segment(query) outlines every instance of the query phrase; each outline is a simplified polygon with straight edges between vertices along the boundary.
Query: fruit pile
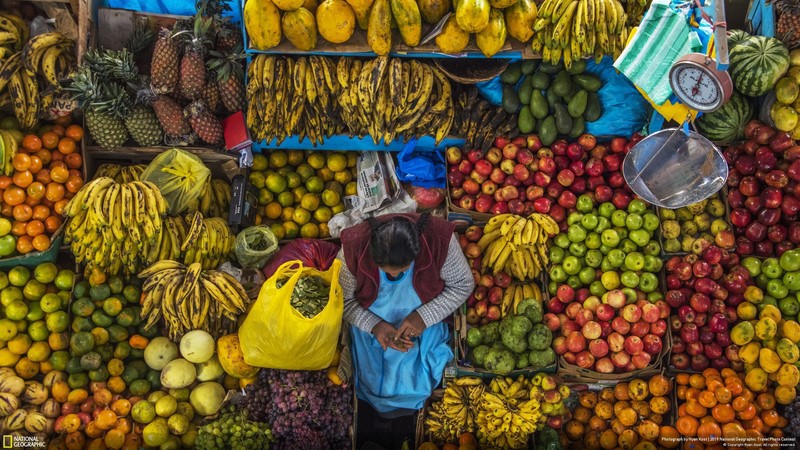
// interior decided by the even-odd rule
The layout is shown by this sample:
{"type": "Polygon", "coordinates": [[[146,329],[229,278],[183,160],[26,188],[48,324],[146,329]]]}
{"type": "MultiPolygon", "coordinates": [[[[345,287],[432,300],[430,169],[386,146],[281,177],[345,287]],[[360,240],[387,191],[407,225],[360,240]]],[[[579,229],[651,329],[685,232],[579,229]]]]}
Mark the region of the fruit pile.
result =
{"type": "Polygon", "coordinates": [[[244,73],[241,61],[244,57],[239,30],[221,16],[225,8],[229,9],[227,2],[213,2],[218,8],[204,8],[195,17],[177,21],[170,30],[162,27],[157,37],[146,21],[137,22],[123,50],[89,50],[78,70],[73,73],[66,89],[85,112],[89,134],[100,147],[112,149],[122,146],[131,138],[139,146],[190,144],[201,142],[213,146],[223,145],[223,129],[217,113],[227,115],[241,110],[245,104],[244,73]],[[140,58],[153,48],[148,77],[141,77],[149,71],[140,58]]]}
{"type": "Polygon", "coordinates": [[[727,202],[731,209],[730,218],[736,237],[736,252],[741,255],[754,255],[764,257],[779,256],[787,250],[797,247],[800,242],[800,223],[797,219],[800,205],[800,149],[787,133],[777,131],[753,119],[745,128],[746,143],[729,147],[723,152],[729,167],[727,202]]]}
{"type": "Polygon", "coordinates": [[[573,140],[584,134],[586,122],[595,122],[603,114],[597,91],[603,86],[600,78],[595,75],[584,72],[586,65],[585,60],[579,60],[565,69],[561,63],[553,64],[545,62],[538,65],[534,59],[511,64],[499,78],[503,84],[502,99],[504,109],[509,113],[518,113],[518,128],[521,134],[536,132],[544,146],[550,146],[556,139],[558,135],[568,136],[573,140]]]}
{"type": "Polygon", "coordinates": [[[692,253],[683,257],[673,257],[666,264],[666,301],[673,310],[670,320],[672,335],[672,354],[670,362],[672,367],[680,371],[691,370],[700,372],[709,367],[720,369],[727,367],[742,370],[738,354],[738,347],[731,342],[730,327],[738,320],[737,307],[744,299],[744,293],[751,279],[748,271],[741,266],[726,266],[723,256],[724,251],[717,246],[707,246],[700,255],[692,253]]]}
{"type": "Polygon", "coordinates": [[[519,449],[525,448],[531,435],[537,430],[542,430],[547,426],[559,429],[567,410],[563,402],[570,396],[571,390],[554,376],[539,373],[530,378],[520,375],[516,380],[508,377],[495,377],[487,386],[482,379],[474,377],[457,378],[448,384],[441,399],[432,402],[425,408],[425,434],[432,440],[422,444],[430,448],[437,448],[435,442],[444,443],[459,440],[464,432],[476,435],[482,447],[519,449]]]}
{"type": "Polygon", "coordinates": [[[211,450],[223,448],[234,450],[263,449],[269,449],[269,444],[273,441],[272,432],[266,424],[249,421],[246,411],[237,411],[235,407],[229,406],[218,418],[202,426],[197,433],[197,438],[194,443],[198,450],[211,450]]]}
{"type": "Polygon", "coordinates": [[[629,382],[623,382],[599,391],[587,390],[577,392],[578,404],[572,412],[572,419],[565,423],[563,430],[569,442],[569,448],[579,449],[650,448],[663,447],[672,448],[679,444],[678,435],[672,427],[668,426],[672,406],[670,398],[672,387],[671,381],[662,375],[655,375],[650,380],[634,379],[629,382]]]}
{"type": "Polygon", "coordinates": [[[335,134],[347,134],[361,138],[369,134],[376,145],[383,140],[385,146],[397,137],[403,137],[406,141],[415,136],[433,136],[437,145],[450,133],[455,115],[450,81],[440,69],[429,63],[397,58],[379,57],[373,60],[363,61],[349,57],[342,57],[335,61],[331,57],[314,56],[294,58],[279,56],[257,55],[248,67],[250,100],[247,112],[247,124],[255,140],[277,141],[278,145],[287,137],[298,135],[301,140],[307,136],[314,145],[335,134]]]}
{"type": "Polygon", "coordinates": [[[0,257],[46,250],[51,247],[51,239],[62,224],[62,215],[68,202],[82,187],[84,182],[81,170],[83,163],[79,145],[84,133],[80,125],[71,125],[68,119],[60,119],[54,125],[44,125],[33,134],[24,135],[18,130],[19,126],[14,118],[6,118],[1,124],[0,167],[4,168],[0,176],[0,189],[2,193],[0,204],[0,257]]]}
{"type": "Polygon", "coordinates": [[[350,449],[352,445],[349,431],[353,418],[353,395],[351,390],[331,383],[324,371],[282,371],[263,368],[254,382],[245,388],[245,394],[241,399],[241,406],[247,409],[249,413],[248,420],[270,423],[276,448],[350,449]]]}
{"type": "Polygon", "coordinates": [[[641,297],[627,297],[622,290],[612,290],[599,297],[590,294],[588,289],[579,289],[576,293],[569,285],[560,285],[556,296],[548,304],[548,310],[543,319],[548,329],[554,332],[560,331],[560,335],[553,340],[552,346],[556,354],[562,357],[564,362],[601,373],[622,373],[643,369],[658,362],[663,350],[668,347],[666,342],[668,327],[666,320],[670,313],[669,306],[662,299],[652,303],[641,297]]]}
{"type": "MultiPolygon", "coordinates": [[[[603,203],[596,207],[590,195],[584,194],[577,199],[576,206],[577,211],[568,216],[566,230],[555,237],[549,252],[549,258],[552,264],[549,271],[550,281],[548,288],[550,295],[557,295],[558,287],[565,283],[574,289],[588,286],[592,295],[600,296],[609,291],[620,288],[630,297],[635,299],[637,290],[644,293],[652,300],[660,298],[658,274],[662,266],[660,258],[661,247],[654,237],[660,223],[657,215],[649,211],[643,201],[636,199],[627,204],[627,210],[610,202],[603,203]]],[[[561,313],[563,308],[549,312],[561,313]]]]}
{"type": "Polygon", "coordinates": [[[687,445],[714,445],[724,440],[741,442],[747,439],[779,438],[783,436],[781,429],[789,423],[776,409],[777,398],[776,393],[768,389],[753,389],[742,379],[742,375],[728,368],[720,370],[708,368],[701,374],[678,373],[675,378],[678,403],[678,415],[675,425],[676,436],[682,436],[687,445]]]}
{"type": "Polygon", "coordinates": [[[57,391],[51,389],[53,380],[64,372],[54,371],[45,376],[44,383],[32,380],[26,381],[19,377],[13,369],[4,367],[0,369],[0,414],[3,418],[2,427],[7,432],[11,432],[19,436],[32,436],[45,439],[54,431],[55,419],[60,413],[61,405],[54,397],[57,391]]]}
{"type": "Polygon", "coordinates": [[[504,375],[516,370],[526,369],[536,371],[555,364],[556,356],[551,347],[553,339],[552,331],[543,323],[543,307],[540,300],[529,298],[522,301],[499,322],[493,322],[477,327],[470,327],[466,335],[466,361],[474,367],[483,368],[493,373],[504,375]]]}
{"type": "Polygon", "coordinates": [[[790,60],[790,65],[788,71],[785,76],[778,80],[774,88],[776,97],[776,101],[770,109],[770,116],[774,122],[777,129],[784,132],[788,132],[792,138],[796,140],[800,139],[800,122],[798,122],[798,111],[800,107],[800,49],[796,49],[789,52],[790,60]]]}
{"type": "Polygon", "coordinates": [[[693,251],[693,244],[697,239],[702,237],[707,241],[712,242],[721,248],[732,249],[735,244],[735,238],[727,221],[726,215],[727,207],[719,193],[715,193],[708,199],[692,205],[674,210],[659,208],[658,213],[661,220],[661,235],[664,252],[668,254],[682,253],[689,253],[693,251]]]}
{"type": "Polygon", "coordinates": [[[631,200],[631,195],[620,170],[624,156],[642,137],[636,134],[629,141],[624,138],[614,138],[609,145],[598,144],[593,136],[584,133],[573,143],[558,139],[546,150],[538,136],[517,137],[512,140],[504,137],[495,138],[494,146],[483,153],[478,150],[461,151],[455,148],[449,148],[446,153],[450,201],[454,205],[467,210],[495,214],[510,212],[517,214],[528,214],[535,212],[549,215],[565,230],[567,214],[575,211],[578,196],[586,194],[594,198],[597,203],[612,202],[620,209],[626,208],[631,200]]]}
{"type": "Polygon", "coordinates": [[[357,195],[355,181],[357,158],[357,153],[284,151],[274,151],[266,155],[256,154],[249,178],[250,183],[259,190],[259,214],[266,223],[270,223],[271,228],[277,239],[312,238],[326,238],[330,236],[327,223],[332,216],[344,211],[344,196],[357,195]]]}

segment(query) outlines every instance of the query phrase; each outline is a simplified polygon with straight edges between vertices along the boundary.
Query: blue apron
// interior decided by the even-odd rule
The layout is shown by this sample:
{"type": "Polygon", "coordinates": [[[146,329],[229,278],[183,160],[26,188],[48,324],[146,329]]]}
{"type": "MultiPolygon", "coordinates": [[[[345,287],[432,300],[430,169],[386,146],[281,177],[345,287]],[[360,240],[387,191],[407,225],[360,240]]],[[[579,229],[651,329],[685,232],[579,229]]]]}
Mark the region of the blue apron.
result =
{"type": "MultiPolygon", "coordinates": [[[[379,413],[386,413],[399,409],[420,409],[433,390],[441,381],[446,364],[454,356],[448,344],[449,334],[446,324],[438,323],[424,330],[421,336],[413,338],[414,347],[404,353],[391,348],[384,351],[373,335],[351,326],[353,364],[357,397],[371,404],[379,413]]],[[[408,315],[423,304],[412,285],[413,264],[399,280],[389,280],[383,271],[379,271],[379,292],[369,310],[397,328],[408,315]]]]}

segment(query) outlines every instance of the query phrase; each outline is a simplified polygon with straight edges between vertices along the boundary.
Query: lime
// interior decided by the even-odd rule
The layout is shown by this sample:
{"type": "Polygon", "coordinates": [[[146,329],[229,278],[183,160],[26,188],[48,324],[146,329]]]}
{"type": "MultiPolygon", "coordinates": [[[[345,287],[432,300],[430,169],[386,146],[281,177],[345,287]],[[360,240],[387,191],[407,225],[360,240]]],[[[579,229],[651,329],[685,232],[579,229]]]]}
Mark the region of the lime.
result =
{"type": "Polygon", "coordinates": [[[269,152],[269,166],[275,169],[282,168],[288,164],[288,154],[284,151],[280,150],[280,151],[269,152]]]}
{"type": "Polygon", "coordinates": [[[262,154],[256,154],[253,156],[252,171],[263,171],[267,169],[268,165],[268,161],[266,157],[262,154]]]}
{"type": "Polygon", "coordinates": [[[5,314],[8,319],[16,321],[23,320],[26,316],[28,312],[27,304],[21,301],[15,301],[5,307],[5,314]]]}
{"type": "Polygon", "coordinates": [[[260,205],[264,205],[269,203],[274,200],[274,194],[265,188],[261,188],[260,190],[259,188],[259,199],[258,201],[260,205]]]}
{"type": "Polygon", "coordinates": [[[248,178],[249,183],[258,189],[261,189],[265,187],[265,183],[266,179],[265,174],[260,172],[252,172],[248,178]]]}
{"type": "Polygon", "coordinates": [[[777,101],[784,104],[791,104],[798,98],[798,94],[800,94],[800,88],[795,80],[791,77],[784,77],[778,81],[774,88],[777,101]]]}
{"type": "Polygon", "coordinates": [[[283,192],[287,189],[287,183],[286,179],[282,176],[276,173],[269,175],[266,180],[265,186],[272,192],[276,194],[283,192]]]}
{"type": "Polygon", "coordinates": [[[301,185],[303,182],[303,180],[301,176],[295,172],[291,172],[286,175],[287,183],[288,188],[292,189],[297,187],[301,185]]]}
{"type": "Polygon", "coordinates": [[[294,195],[289,191],[280,193],[277,197],[277,201],[280,206],[284,208],[292,206],[294,203],[294,195]]]}
{"type": "Polygon", "coordinates": [[[45,314],[42,310],[39,302],[28,302],[28,313],[24,319],[28,322],[32,322],[43,319],[45,314]]]}
{"type": "Polygon", "coordinates": [[[301,208],[296,208],[293,213],[292,220],[299,225],[303,225],[307,223],[311,220],[311,215],[307,209],[301,208]]]}
{"type": "Polygon", "coordinates": [[[7,276],[5,272],[0,272],[0,289],[4,289],[9,285],[9,281],[7,276]]]}
{"type": "Polygon", "coordinates": [[[303,195],[300,201],[300,206],[306,210],[311,211],[316,210],[319,206],[320,202],[320,198],[317,194],[308,193],[303,195]]]}
{"type": "Polygon", "coordinates": [[[318,238],[320,233],[319,228],[316,224],[312,223],[305,223],[300,229],[300,236],[303,238],[314,239],[318,238]]]}
{"type": "Polygon", "coordinates": [[[325,206],[322,206],[315,210],[313,214],[314,220],[320,223],[327,223],[331,219],[332,215],[331,209],[325,206]]]}
{"type": "Polygon", "coordinates": [[[23,300],[23,295],[22,290],[18,287],[14,286],[10,286],[0,291],[0,304],[5,306],[15,301],[19,300],[23,300]]]}
{"type": "Polygon", "coordinates": [[[298,236],[299,230],[298,226],[296,223],[289,221],[283,223],[284,233],[284,239],[294,239],[298,236]]]}
{"type": "Polygon", "coordinates": [[[775,126],[778,130],[786,132],[791,131],[798,125],[798,114],[792,107],[784,106],[777,109],[771,116],[775,124],[775,126]]]}
{"type": "Polygon", "coordinates": [[[308,192],[315,193],[321,193],[324,188],[324,183],[323,179],[318,176],[313,176],[306,180],[305,186],[308,192]]]}
{"type": "Polygon", "coordinates": [[[17,266],[10,270],[8,273],[9,282],[14,286],[21,287],[25,286],[28,282],[31,275],[30,270],[25,267],[21,266],[17,266]]]}
{"type": "Polygon", "coordinates": [[[46,322],[44,320],[40,320],[30,324],[28,327],[27,332],[33,341],[44,341],[48,339],[51,332],[48,330],[46,322]]]}
{"type": "Polygon", "coordinates": [[[23,295],[26,300],[33,301],[37,301],[42,298],[46,291],[46,286],[42,283],[35,279],[30,279],[23,289],[23,295]]]}
{"type": "Polygon", "coordinates": [[[318,170],[325,166],[326,162],[326,159],[324,154],[320,152],[310,152],[306,159],[307,163],[314,169],[318,170]]]}
{"type": "Polygon", "coordinates": [[[302,181],[304,182],[315,174],[314,169],[310,165],[306,164],[300,164],[295,170],[296,174],[300,175],[302,181]]]}
{"type": "Polygon", "coordinates": [[[52,332],[59,333],[65,331],[69,326],[69,317],[66,311],[57,311],[47,315],[46,320],[47,329],[52,332]]]}
{"type": "Polygon", "coordinates": [[[134,421],[138,423],[145,424],[151,423],[156,416],[156,413],[154,404],[147,400],[143,400],[138,402],[133,406],[131,411],[131,415],[134,421]]]}
{"type": "Polygon", "coordinates": [[[46,284],[50,283],[54,281],[58,273],[58,267],[54,264],[49,262],[38,265],[34,270],[34,279],[42,283],[46,284]]]}
{"type": "Polygon", "coordinates": [[[65,291],[69,291],[72,289],[74,280],[75,274],[72,270],[61,269],[56,276],[54,283],[59,290],[65,291]]]}

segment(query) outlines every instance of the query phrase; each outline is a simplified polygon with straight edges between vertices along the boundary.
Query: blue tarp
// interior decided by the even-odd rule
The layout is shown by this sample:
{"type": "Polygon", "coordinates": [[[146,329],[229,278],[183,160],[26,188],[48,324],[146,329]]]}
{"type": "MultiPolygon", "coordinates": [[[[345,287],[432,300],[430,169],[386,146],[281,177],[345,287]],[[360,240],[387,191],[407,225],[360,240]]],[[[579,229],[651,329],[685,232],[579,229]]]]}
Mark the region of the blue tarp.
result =
{"type": "MultiPolygon", "coordinates": [[[[110,8],[130,10],[156,14],[175,15],[190,16],[196,13],[195,1],[191,0],[104,0],[104,6],[110,8]]],[[[229,1],[232,11],[230,15],[235,23],[240,20],[240,4],[238,0],[229,1]]]]}

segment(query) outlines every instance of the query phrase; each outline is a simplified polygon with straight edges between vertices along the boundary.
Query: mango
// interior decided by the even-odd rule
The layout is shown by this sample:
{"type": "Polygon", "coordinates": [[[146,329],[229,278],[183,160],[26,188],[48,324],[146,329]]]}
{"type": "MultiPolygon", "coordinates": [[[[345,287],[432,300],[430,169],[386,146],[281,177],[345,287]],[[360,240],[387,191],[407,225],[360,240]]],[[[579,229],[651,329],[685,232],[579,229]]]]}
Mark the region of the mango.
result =
{"type": "Polygon", "coordinates": [[[789,320],[784,322],[781,326],[781,333],[782,337],[786,338],[795,343],[800,342],[800,324],[793,320],[789,320]]]}
{"type": "Polygon", "coordinates": [[[776,348],[777,353],[781,359],[783,361],[787,363],[793,363],[800,359],[800,351],[795,343],[790,340],[786,338],[783,338],[778,341],[776,348]]]}
{"type": "Polygon", "coordinates": [[[768,375],[763,369],[759,368],[755,368],[749,371],[748,371],[745,377],[745,384],[750,390],[754,392],[758,392],[763,391],[766,387],[768,380],[768,375]]]}
{"type": "Polygon", "coordinates": [[[797,367],[792,364],[783,364],[777,373],[776,382],[781,386],[793,387],[797,385],[800,381],[800,371],[797,367]]]}
{"type": "Polygon", "coordinates": [[[774,395],[777,403],[783,405],[787,405],[791,404],[794,400],[796,396],[796,388],[793,386],[787,386],[779,385],[775,390],[774,395]]]}
{"type": "Polygon", "coordinates": [[[737,307],[737,314],[740,319],[745,320],[749,320],[756,319],[758,311],[755,305],[749,302],[741,302],[737,307]]]}
{"type": "Polygon", "coordinates": [[[756,286],[749,286],[745,289],[744,296],[745,300],[752,303],[757,304],[762,303],[764,295],[762,290],[756,286]]]}
{"type": "MultiPolygon", "coordinates": [[[[756,363],[745,363],[744,366],[744,372],[747,373],[756,368],[758,368],[757,362],[756,363]]],[[[757,360],[757,358],[756,357],[756,362],[757,360]]]]}
{"type": "Polygon", "coordinates": [[[759,353],[761,348],[759,343],[751,342],[740,348],[738,353],[740,358],[744,363],[749,364],[753,364],[757,362],[759,357],[759,353]]]}
{"type": "Polygon", "coordinates": [[[759,353],[759,364],[764,371],[768,373],[775,373],[781,368],[782,362],[780,358],[776,352],[770,349],[766,348],[762,348],[759,353]]]}
{"type": "Polygon", "coordinates": [[[748,344],[754,337],[754,329],[753,325],[749,322],[740,322],[731,329],[731,338],[734,344],[741,346],[748,344]]]}
{"type": "Polygon", "coordinates": [[[769,304],[764,305],[759,314],[759,319],[767,318],[771,318],[776,324],[780,322],[782,317],[780,310],[776,306],[769,304]]]}
{"type": "Polygon", "coordinates": [[[770,349],[774,351],[777,349],[778,340],[774,338],[762,342],[762,348],[766,348],[770,349]]]}
{"type": "MultiPolygon", "coordinates": [[[[765,341],[773,338],[777,332],[777,322],[770,317],[762,317],[756,324],[754,328],[755,337],[760,340],[765,341]]],[[[736,343],[735,339],[733,343],[736,343]]]]}

